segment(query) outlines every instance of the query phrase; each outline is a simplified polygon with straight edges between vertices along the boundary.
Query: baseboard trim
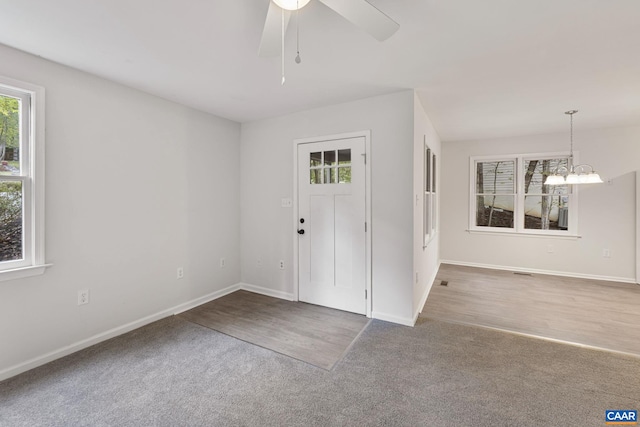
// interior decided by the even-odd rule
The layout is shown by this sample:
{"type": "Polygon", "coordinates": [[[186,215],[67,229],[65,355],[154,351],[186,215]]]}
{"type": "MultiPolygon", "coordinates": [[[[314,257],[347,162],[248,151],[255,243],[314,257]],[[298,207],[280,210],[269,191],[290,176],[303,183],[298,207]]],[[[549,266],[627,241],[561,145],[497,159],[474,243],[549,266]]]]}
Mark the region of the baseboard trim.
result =
{"type": "Polygon", "coordinates": [[[64,347],[55,350],[28,360],[0,371],[0,381],[4,380],[50,362],[86,348],[144,326],[167,317],[186,311],[197,306],[216,299],[243,288],[239,283],[211,293],[204,296],[159,312],[150,315],[98,334],[64,347]]]}
{"type": "Polygon", "coordinates": [[[179,305],[169,311],[172,311],[171,315],[176,315],[192,309],[196,307],[211,301],[215,300],[238,290],[242,289],[241,285],[242,284],[238,283],[223,289],[209,294],[204,296],[179,305]]]}
{"type": "Polygon", "coordinates": [[[449,260],[441,260],[441,264],[447,264],[481,268],[501,270],[512,271],[536,274],[552,275],[557,276],[578,278],[627,283],[636,284],[636,278],[630,278],[610,276],[604,276],[578,273],[557,271],[526,268],[477,263],[449,260]]]}
{"type": "Polygon", "coordinates": [[[417,309],[414,314],[413,321],[413,326],[414,326],[418,318],[421,313],[426,302],[431,289],[432,289],[434,283],[441,264],[439,261],[436,269],[433,271],[429,281],[426,283],[431,283],[425,290],[422,296],[419,304],[417,309]]]}
{"type": "Polygon", "coordinates": [[[239,288],[247,291],[272,297],[290,301],[295,301],[294,293],[288,293],[283,291],[275,290],[259,286],[246,283],[238,283],[239,288]]]}
{"type": "Polygon", "coordinates": [[[384,313],[373,311],[372,314],[372,318],[398,324],[405,326],[413,327],[416,323],[410,318],[401,317],[384,313]]]}

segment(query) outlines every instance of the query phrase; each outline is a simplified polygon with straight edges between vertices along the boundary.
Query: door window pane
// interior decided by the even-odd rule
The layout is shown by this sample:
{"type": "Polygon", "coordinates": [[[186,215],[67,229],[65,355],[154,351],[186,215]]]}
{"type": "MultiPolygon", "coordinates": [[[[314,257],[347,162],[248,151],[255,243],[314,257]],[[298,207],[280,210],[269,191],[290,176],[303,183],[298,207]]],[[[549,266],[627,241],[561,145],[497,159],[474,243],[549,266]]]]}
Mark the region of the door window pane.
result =
{"type": "Polygon", "coordinates": [[[338,170],[338,183],[351,183],[351,168],[350,166],[348,167],[340,167],[336,170],[338,170]]]}
{"type": "Polygon", "coordinates": [[[325,151],[324,154],[324,165],[327,166],[335,166],[336,162],[336,152],[334,151],[325,151]]]}
{"type": "Polygon", "coordinates": [[[0,183],[0,261],[18,260],[22,258],[22,203],[23,197],[21,181],[5,181],[0,183]]]}
{"type": "Polygon", "coordinates": [[[324,170],[325,184],[337,183],[336,182],[336,169],[334,168],[325,168],[324,170]]]}
{"type": "Polygon", "coordinates": [[[488,195],[476,197],[476,226],[514,228],[514,223],[513,219],[514,215],[514,206],[515,196],[511,195],[509,196],[488,195]]]}
{"type": "Polygon", "coordinates": [[[515,193],[515,161],[511,160],[504,161],[476,162],[476,193],[481,194],[504,194],[515,193]]]}
{"type": "Polygon", "coordinates": [[[313,184],[322,184],[322,169],[311,169],[310,172],[310,183],[313,184]]]}
{"type": "Polygon", "coordinates": [[[322,153],[320,152],[313,152],[315,153],[310,153],[310,166],[313,167],[321,166],[322,164],[322,153]]]}
{"type": "Polygon", "coordinates": [[[20,119],[21,100],[7,96],[0,95],[0,175],[20,175],[20,119]]]}
{"type": "Polygon", "coordinates": [[[338,150],[338,164],[341,165],[347,165],[351,163],[351,149],[345,149],[343,150],[338,150]]]}

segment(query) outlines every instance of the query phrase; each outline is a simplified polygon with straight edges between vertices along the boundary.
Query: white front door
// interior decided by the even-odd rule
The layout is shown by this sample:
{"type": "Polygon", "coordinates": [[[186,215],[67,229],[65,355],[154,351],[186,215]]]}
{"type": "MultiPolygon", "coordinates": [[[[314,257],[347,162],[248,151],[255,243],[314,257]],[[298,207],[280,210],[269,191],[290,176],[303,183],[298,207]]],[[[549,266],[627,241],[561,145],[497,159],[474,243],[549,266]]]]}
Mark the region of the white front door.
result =
{"type": "Polygon", "coordinates": [[[298,144],[298,178],[299,300],[310,303],[362,314],[366,314],[366,279],[365,184],[365,137],[353,137],[344,139],[298,144]]]}

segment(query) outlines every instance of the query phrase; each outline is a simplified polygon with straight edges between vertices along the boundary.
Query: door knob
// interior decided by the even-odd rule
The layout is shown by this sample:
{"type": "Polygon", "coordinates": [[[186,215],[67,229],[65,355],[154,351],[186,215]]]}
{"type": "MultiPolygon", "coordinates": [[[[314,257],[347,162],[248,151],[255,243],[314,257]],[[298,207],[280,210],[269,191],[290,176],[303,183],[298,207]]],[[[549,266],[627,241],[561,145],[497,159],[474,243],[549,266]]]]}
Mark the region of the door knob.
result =
{"type": "Polygon", "coordinates": [[[302,235],[306,232],[305,231],[304,229],[300,229],[296,232],[298,232],[298,234],[302,235]]]}

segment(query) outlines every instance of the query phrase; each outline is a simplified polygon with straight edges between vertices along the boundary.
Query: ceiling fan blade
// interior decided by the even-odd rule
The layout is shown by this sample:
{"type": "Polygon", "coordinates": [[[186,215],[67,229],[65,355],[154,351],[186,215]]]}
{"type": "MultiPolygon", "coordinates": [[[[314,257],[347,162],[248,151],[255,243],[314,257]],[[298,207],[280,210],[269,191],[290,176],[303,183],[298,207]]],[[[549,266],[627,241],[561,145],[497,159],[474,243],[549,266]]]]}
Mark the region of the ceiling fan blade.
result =
{"type": "MultiPolygon", "coordinates": [[[[276,56],[280,54],[281,50],[282,24],[282,17],[283,9],[276,5],[273,1],[269,0],[269,7],[266,18],[261,40],[259,50],[259,56],[266,57],[276,56]]],[[[291,14],[290,11],[284,10],[285,20],[285,33],[287,28],[291,14]]]]}
{"type": "Polygon", "coordinates": [[[379,41],[384,41],[396,32],[399,28],[399,24],[365,0],[319,0],[324,4],[371,35],[379,41]]]}

